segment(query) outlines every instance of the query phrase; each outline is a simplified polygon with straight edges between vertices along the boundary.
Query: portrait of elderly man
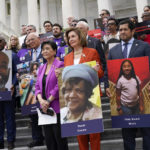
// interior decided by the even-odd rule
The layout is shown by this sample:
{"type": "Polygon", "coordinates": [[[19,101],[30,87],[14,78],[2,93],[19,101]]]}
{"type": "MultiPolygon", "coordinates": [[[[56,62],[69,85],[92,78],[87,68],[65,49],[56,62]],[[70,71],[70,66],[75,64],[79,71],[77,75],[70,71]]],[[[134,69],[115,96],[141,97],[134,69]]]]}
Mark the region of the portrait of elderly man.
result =
{"type": "Polygon", "coordinates": [[[78,64],[80,65],[69,66],[65,68],[64,69],[62,73],[62,78],[63,82],[62,89],[62,94],[64,98],[65,102],[65,107],[61,109],[61,123],[70,123],[74,122],[90,120],[102,118],[102,113],[101,108],[89,101],[89,99],[93,94],[93,89],[98,85],[99,81],[98,76],[96,71],[88,65],[86,64],[78,64]]]}
{"type": "Polygon", "coordinates": [[[8,68],[9,62],[9,58],[4,52],[0,52],[0,92],[7,91],[9,90],[5,87],[7,83],[8,82],[10,69],[8,68]]]}

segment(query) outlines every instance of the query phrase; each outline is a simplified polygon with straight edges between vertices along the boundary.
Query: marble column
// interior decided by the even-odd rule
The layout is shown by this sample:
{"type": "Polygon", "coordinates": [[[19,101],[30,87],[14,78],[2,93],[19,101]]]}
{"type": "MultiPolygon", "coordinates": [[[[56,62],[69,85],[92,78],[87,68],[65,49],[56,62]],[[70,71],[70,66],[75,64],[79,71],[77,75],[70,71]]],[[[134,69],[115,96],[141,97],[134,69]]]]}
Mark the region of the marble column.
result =
{"type": "Polygon", "coordinates": [[[99,15],[102,9],[106,9],[109,10],[110,14],[113,15],[114,15],[114,13],[112,5],[112,1],[110,0],[97,0],[98,6],[98,15],[99,15]]]}
{"type": "Polygon", "coordinates": [[[0,21],[5,24],[6,24],[6,5],[5,0],[0,0],[0,21]]]}
{"type": "Polygon", "coordinates": [[[11,11],[10,15],[11,23],[10,22],[11,26],[11,29],[14,31],[16,31],[14,32],[18,34],[20,30],[19,23],[20,25],[19,20],[19,13],[18,2],[20,1],[16,0],[11,0],[10,3],[11,1],[10,8],[11,6],[11,11]]]}
{"type": "Polygon", "coordinates": [[[144,6],[148,5],[148,0],[136,0],[136,7],[137,11],[138,21],[141,22],[142,21],[141,17],[143,12],[145,12],[143,10],[144,6]]]}
{"type": "Polygon", "coordinates": [[[67,18],[71,16],[75,17],[77,19],[81,18],[80,17],[79,4],[79,0],[62,0],[62,9],[63,23],[64,28],[67,28],[68,26],[67,22],[67,18]]]}
{"type": "Polygon", "coordinates": [[[28,15],[28,24],[31,24],[36,26],[37,32],[38,34],[39,32],[39,20],[38,7],[37,0],[27,0],[28,15]]]}
{"type": "Polygon", "coordinates": [[[41,32],[45,32],[43,26],[44,21],[49,20],[50,21],[49,17],[48,8],[48,1],[46,0],[40,0],[40,24],[41,32]]]}

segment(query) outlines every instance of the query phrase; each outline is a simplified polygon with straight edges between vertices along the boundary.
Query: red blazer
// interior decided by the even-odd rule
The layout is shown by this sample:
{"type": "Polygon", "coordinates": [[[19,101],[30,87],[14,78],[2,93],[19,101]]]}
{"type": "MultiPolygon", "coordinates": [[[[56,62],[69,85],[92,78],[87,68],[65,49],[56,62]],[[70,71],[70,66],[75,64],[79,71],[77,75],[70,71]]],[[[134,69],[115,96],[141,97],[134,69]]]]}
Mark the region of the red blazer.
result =
{"type": "MultiPolygon", "coordinates": [[[[91,61],[95,61],[94,60],[100,64],[100,68],[98,72],[99,79],[100,78],[102,78],[104,74],[101,63],[100,58],[98,53],[95,49],[91,48],[84,47],[82,53],[79,63],[79,64],[91,61]]],[[[72,52],[65,56],[64,59],[64,66],[69,66],[74,64],[74,51],[72,51],[72,52]]]]}

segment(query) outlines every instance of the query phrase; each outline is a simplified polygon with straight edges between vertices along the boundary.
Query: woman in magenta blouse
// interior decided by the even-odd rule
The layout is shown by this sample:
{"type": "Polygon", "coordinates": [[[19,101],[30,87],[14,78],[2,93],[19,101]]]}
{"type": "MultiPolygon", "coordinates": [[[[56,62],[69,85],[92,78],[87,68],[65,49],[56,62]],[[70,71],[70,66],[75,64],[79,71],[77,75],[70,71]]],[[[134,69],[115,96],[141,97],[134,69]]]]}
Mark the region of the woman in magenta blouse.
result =
{"type": "Polygon", "coordinates": [[[60,116],[59,99],[58,82],[55,74],[55,70],[56,68],[60,68],[64,66],[63,62],[60,61],[55,58],[57,50],[57,45],[52,41],[45,41],[47,42],[43,42],[41,46],[41,50],[43,57],[43,58],[47,60],[47,63],[41,66],[40,67],[38,73],[37,80],[35,88],[35,93],[38,100],[39,101],[43,112],[46,113],[49,107],[52,107],[55,112],[57,115],[57,124],[46,125],[42,126],[44,127],[45,137],[46,143],[48,150],[68,150],[67,141],[67,139],[65,138],[61,138],[60,121],[60,116]]]}

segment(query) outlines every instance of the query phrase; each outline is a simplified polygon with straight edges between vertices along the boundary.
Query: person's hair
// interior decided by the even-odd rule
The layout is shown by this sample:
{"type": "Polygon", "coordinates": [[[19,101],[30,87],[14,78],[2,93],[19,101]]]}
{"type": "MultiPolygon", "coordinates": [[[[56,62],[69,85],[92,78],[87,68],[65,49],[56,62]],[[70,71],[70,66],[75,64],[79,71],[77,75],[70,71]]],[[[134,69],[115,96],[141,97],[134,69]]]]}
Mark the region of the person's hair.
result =
{"type": "Polygon", "coordinates": [[[47,20],[45,21],[44,21],[43,25],[44,27],[46,23],[48,23],[52,26],[53,26],[52,22],[47,20]]]}
{"type": "Polygon", "coordinates": [[[22,24],[21,27],[28,26],[26,24],[22,24]]]}
{"type": "Polygon", "coordinates": [[[76,24],[78,25],[81,24],[87,27],[88,29],[89,27],[88,23],[84,22],[85,21],[80,21],[76,24]]]}
{"type": "Polygon", "coordinates": [[[4,36],[0,34],[0,39],[6,43],[6,40],[4,36]]]}
{"type": "Polygon", "coordinates": [[[19,51],[21,47],[20,46],[18,37],[15,35],[11,35],[9,39],[8,48],[8,50],[12,50],[13,48],[11,44],[11,38],[14,37],[17,41],[16,46],[15,47],[17,51],[19,51]]]}
{"type": "Polygon", "coordinates": [[[45,45],[50,45],[54,51],[56,51],[57,54],[57,46],[55,42],[53,41],[44,41],[41,45],[41,51],[43,49],[45,45]]]}
{"type": "Polygon", "coordinates": [[[87,45],[86,36],[80,29],[75,27],[76,28],[71,28],[66,31],[67,44],[68,44],[71,49],[73,49],[73,46],[72,48],[69,42],[69,33],[73,31],[74,32],[78,35],[80,43],[80,44],[82,47],[86,47],[87,45]]]}
{"type": "Polygon", "coordinates": [[[128,20],[124,20],[119,23],[119,27],[120,29],[120,25],[128,24],[128,26],[131,31],[134,29],[135,29],[135,25],[134,24],[131,20],[127,19],[128,20]]]}
{"type": "Polygon", "coordinates": [[[56,23],[55,24],[54,23],[52,27],[56,26],[60,28],[60,30],[62,30],[62,26],[60,24],[56,23]]]}
{"type": "Polygon", "coordinates": [[[78,23],[80,21],[76,19],[75,19],[71,22],[75,22],[78,23]]]}
{"type": "Polygon", "coordinates": [[[136,24],[138,23],[137,17],[133,16],[134,17],[130,17],[129,19],[131,22],[131,19],[134,19],[136,24]]]}
{"type": "Polygon", "coordinates": [[[37,62],[32,62],[30,65],[30,73],[34,72],[33,71],[33,69],[36,64],[37,68],[39,67],[39,63],[37,62]]]}
{"type": "Polygon", "coordinates": [[[32,25],[27,25],[27,27],[32,27],[36,32],[36,26],[32,25]]]}
{"type": "Polygon", "coordinates": [[[92,107],[92,105],[90,101],[87,100],[92,96],[93,92],[93,88],[91,83],[88,81],[78,77],[71,77],[73,78],[69,78],[66,82],[64,82],[61,90],[63,95],[65,94],[66,87],[68,83],[72,88],[73,86],[79,84],[82,80],[84,83],[84,92],[86,99],[85,97],[86,101],[86,106],[91,107],[92,107]]]}
{"type": "Polygon", "coordinates": [[[131,69],[132,68],[130,73],[130,77],[135,79],[137,83],[137,87],[138,93],[139,95],[139,82],[136,76],[132,62],[129,60],[127,59],[123,61],[120,68],[120,72],[117,80],[118,83],[118,81],[122,75],[125,76],[125,75],[123,71],[123,66],[125,62],[127,62],[131,65],[131,69]]]}
{"type": "Polygon", "coordinates": [[[110,17],[110,12],[106,9],[102,9],[101,11],[105,11],[107,15],[108,14],[110,17]]]}
{"type": "Polygon", "coordinates": [[[78,20],[80,21],[78,22],[82,21],[86,22],[88,25],[88,23],[87,19],[83,18],[82,18],[78,20]]]}
{"type": "Polygon", "coordinates": [[[108,21],[113,20],[115,23],[117,27],[118,25],[118,20],[113,17],[109,17],[108,20],[108,21]]]}
{"type": "Polygon", "coordinates": [[[143,11],[146,7],[150,9],[150,5],[145,5],[147,6],[144,6],[143,11]]]}

